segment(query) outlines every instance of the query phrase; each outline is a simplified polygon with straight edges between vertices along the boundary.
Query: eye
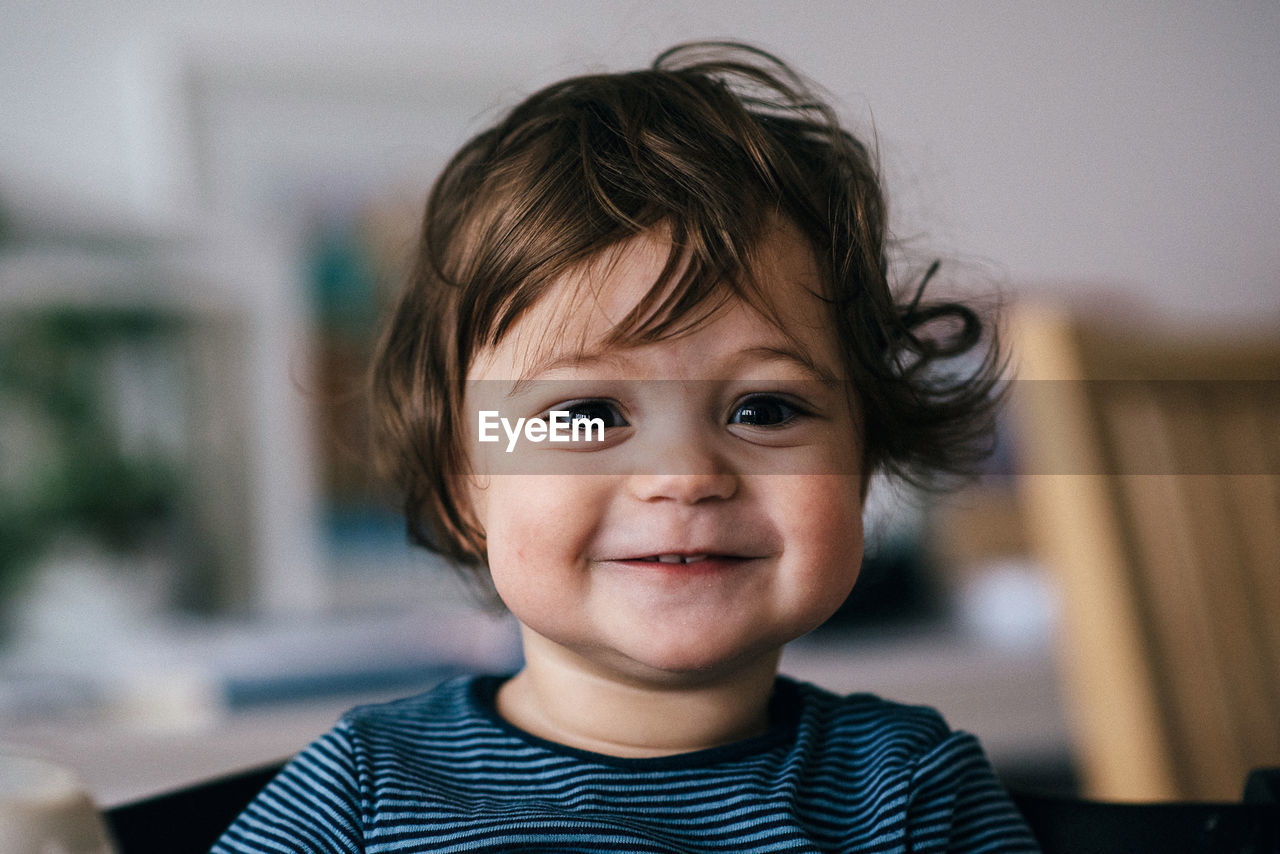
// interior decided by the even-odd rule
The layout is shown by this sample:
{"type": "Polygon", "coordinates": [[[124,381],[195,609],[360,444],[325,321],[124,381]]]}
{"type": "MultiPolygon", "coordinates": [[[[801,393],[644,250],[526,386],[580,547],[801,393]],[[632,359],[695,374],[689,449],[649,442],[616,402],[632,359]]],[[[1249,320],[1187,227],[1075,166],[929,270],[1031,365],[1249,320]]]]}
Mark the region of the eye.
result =
{"type": "Polygon", "coordinates": [[[748,397],[737,403],[729,419],[729,424],[740,424],[757,427],[775,427],[782,426],[807,413],[798,406],[776,396],[759,394],[748,397]]]}
{"type": "Polygon", "coordinates": [[[571,425],[573,421],[599,419],[604,423],[605,429],[629,426],[617,404],[611,401],[599,399],[586,399],[568,402],[552,408],[556,411],[566,411],[571,425]]]}

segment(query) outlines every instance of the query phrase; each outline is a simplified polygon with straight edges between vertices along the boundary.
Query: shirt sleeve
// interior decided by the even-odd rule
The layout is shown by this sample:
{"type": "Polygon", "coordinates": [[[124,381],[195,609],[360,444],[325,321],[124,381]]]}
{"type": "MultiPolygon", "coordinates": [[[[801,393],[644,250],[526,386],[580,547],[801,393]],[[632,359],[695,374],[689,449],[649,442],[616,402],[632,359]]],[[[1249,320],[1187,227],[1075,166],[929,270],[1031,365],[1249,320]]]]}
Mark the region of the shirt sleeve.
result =
{"type": "Polygon", "coordinates": [[[981,852],[985,854],[1018,854],[1041,851],[1025,821],[997,778],[977,739],[965,732],[954,732],[918,760],[913,771],[912,796],[907,818],[911,852],[981,852]]]}
{"type": "Polygon", "coordinates": [[[341,723],[294,758],[247,807],[215,844],[210,854],[359,854],[363,849],[363,826],[358,765],[349,730],[341,723]]]}

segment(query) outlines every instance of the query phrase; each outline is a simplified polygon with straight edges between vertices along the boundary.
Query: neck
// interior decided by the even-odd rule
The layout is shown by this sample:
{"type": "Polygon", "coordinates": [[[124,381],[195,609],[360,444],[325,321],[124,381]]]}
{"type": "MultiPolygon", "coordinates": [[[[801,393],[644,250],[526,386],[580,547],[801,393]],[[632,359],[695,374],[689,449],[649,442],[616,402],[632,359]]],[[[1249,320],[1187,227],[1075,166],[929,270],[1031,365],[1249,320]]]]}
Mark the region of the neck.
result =
{"type": "Polygon", "coordinates": [[[646,757],[670,755],[718,746],[762,734],[769,726],[768,708],[777,669],[778,653],[720,672],[695,678],[659,679],[620,678],[525,628],[525,667],[499,690],[496,710],[508,722],[538,737],[580,749],[620,757],[646,757]]]}

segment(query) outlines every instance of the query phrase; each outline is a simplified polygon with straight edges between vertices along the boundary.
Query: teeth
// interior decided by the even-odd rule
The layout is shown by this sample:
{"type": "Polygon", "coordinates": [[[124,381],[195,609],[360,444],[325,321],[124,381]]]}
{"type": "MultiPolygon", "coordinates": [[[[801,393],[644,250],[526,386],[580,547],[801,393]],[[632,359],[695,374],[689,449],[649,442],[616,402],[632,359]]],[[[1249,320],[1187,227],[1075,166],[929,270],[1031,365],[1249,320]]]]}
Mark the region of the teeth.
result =
{"type": "Polygon", "coordinates": [[[651,562],[658,562],[670,564],[687,563],[693,563],[707,559],[708,555],[693,555],[685,557],[674,554],[663,554],[645,559],[651,562]]]}

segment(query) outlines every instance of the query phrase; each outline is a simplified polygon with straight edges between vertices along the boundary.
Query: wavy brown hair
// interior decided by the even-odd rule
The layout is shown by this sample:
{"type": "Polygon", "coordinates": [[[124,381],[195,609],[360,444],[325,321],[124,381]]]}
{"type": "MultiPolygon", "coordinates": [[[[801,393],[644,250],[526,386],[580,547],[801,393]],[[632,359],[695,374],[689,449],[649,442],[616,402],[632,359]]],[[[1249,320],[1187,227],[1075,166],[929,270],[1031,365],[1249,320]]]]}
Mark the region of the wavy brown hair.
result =
{"type": "Polygon", "coordinates": [[[728,298],[739,297],[768,314],[768,295],[752,275],[754,253],[769,225],[784,216],[809,239],[826,282],[821,297],[842,346],[841,358],[863,420],[864,472],[882,471],[924,486],[973,469],[991,450],[999,352],[976,311],[957,302],[928,303],[916,293],[900,303],[891,293],[886,248],[886,208],[874,158],[804,80],[779,59],[747,45],[698,42],[669,49],[646,70],[575,77],[540,90],[462,147],[430,191],[412,274],[380,341],[372,375],[379,459],[402,499],[410,539],[484,575],[485,535],[471,518],[458,477],[468,463],[462,412],[468,371],[477,352],[497,344],[558,278],[629,238],[653,228],[666,229],[671,248],[664,270],[649,292],[613,330],[612,343],[647,343],[694,329],[728,298]]]}

